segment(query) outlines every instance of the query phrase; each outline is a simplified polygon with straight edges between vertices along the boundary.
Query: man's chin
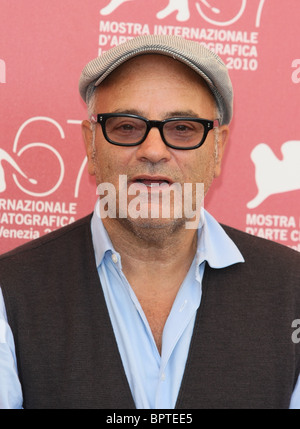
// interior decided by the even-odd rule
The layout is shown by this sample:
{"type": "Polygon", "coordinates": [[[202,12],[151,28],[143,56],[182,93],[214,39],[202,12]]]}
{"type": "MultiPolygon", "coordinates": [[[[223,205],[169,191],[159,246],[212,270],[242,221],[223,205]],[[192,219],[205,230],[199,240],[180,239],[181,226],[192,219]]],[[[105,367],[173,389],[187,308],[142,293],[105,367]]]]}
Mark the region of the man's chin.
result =
{"type": "Polygon", "coordinates": [[[160,241],[168,237],[175,232],[177,232],[185,228],[186,223],[185,219],[181,218],[177,219],[155,218],[132,218],[128,217],[126,218],[122,218],[116,219],[120,224],[124,228],[135,235],[146,240],[153,241],[160,241]]]}

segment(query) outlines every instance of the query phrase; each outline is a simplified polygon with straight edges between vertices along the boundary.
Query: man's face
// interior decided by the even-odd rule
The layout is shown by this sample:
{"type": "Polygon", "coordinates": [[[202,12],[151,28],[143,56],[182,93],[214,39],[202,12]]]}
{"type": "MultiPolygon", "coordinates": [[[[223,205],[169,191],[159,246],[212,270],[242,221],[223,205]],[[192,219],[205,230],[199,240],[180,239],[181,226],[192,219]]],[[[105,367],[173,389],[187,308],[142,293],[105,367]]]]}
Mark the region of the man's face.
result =
{"type": "MultiPolygon", "coordinates": [[[[129,113],[142,116],[152,120],[163,120],[174,117],[192,117],[212,120],[216,119],[216,109],[213,97],[200,77],[188,67],[181,63],[168,57],[157,55],[146,55],[132,59],[121,66],[106,79],[97,89],[95,107],[95,113],[129,113]]],[[[118,195],[120,175],[127,175],[128,185],[136,184],[137,190],[140,183],[147,185],[149,192],[153,183],[178,183],[183,187],[184,183],[203,183],[206,194],[215,176],[219,175],[223,151],[227,138],[228,130],[226,126],[220,127],[218,147],[216,152],[215,137],[213,130],[209,132],[205,142],[200,148],[189,150],[174,149],[166,146],[162,140],[158,128],[152,128],[144,142],[138,146],[128,147],[122,147],[111,144],[105,140],[100,124],[96,125],[95,137],[94,142],[88,121],[84,121],[83,130],[87,149],[89,170],[90,174],[95,175],[97,185],[108,182],[114,185],[118,195]]],[[[148,220],[143,222],[148,225],[163,225],[167,220],[148,220]]],[[[140,219],[133,222],[142,222],[140,219]]]]}

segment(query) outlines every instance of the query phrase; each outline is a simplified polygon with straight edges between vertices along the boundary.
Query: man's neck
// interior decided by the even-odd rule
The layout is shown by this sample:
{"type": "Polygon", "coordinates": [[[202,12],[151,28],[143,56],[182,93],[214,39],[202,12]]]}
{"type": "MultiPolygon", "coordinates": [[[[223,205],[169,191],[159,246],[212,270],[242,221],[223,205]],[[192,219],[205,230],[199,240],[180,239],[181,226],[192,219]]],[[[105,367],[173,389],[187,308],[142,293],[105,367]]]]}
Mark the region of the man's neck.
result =
{"type": "Polygon", "coordinates": [[[143,284],[142,279],[156,280],[153,286],[161,289],[161,283],[166,285],[170,282],[175,286],[174,279],[184,279],[196,253],[197,245],[197,230],[186,229],[183,223],[178,227],[168,226],[148,228],[129,226],[128,222],[119,221],[116,219],[104,219],[103,222],[115,249],[121,254],[123,270],[129,281],[132,279],[134,284],[143,284]]]}

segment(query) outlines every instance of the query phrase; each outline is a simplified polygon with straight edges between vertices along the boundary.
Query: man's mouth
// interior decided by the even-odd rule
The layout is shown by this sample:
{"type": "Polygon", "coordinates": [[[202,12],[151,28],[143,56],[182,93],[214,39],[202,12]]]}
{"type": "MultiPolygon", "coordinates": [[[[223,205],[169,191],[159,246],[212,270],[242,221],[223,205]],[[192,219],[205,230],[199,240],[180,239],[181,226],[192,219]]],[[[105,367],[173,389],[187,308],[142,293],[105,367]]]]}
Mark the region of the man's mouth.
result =
{"type": "Polygon", "coordinates": [[[162,187],[171,185],[173,182],[170,178],[166,177],[157,176],[153,177],[149,176],[142,176],[138,177],[134,177],[131,183],[138,184],[142,184],[148,187],[149,188],[162,187]]]}

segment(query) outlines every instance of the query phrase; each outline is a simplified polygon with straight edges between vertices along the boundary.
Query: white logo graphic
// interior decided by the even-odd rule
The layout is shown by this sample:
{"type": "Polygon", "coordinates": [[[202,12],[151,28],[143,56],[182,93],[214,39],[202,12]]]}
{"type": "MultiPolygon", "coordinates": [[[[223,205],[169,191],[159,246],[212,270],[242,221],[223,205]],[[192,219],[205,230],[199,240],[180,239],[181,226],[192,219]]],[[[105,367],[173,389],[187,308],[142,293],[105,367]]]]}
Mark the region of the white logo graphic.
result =
{"type": "Polygon", "coordinates": [[[132,0],[111,0],[109,4],[101,10],[101,14],[105,16],[105,15],[109,15],[115,11],[118,7],[124,3],[125,3],[129,1],[134,1],[132,0]]]}
{"type": "Polygon", "coordinates": [[[189,4],[188,0],[169,0],[169,3],[167,7],[161,11],[157,13],[157,18],[159,19],[163,19],[175,12],[177,12],[177,14],[176,19],[183,22],[189,20],[190,16],[189,4]]]}
{"type": "Polygon", "coordinates": [[[30,183],[35,184],[38,182],[34,179],[30,179],[22,170],[10,155],[2,149],[0,147],[0,193],[5,191],[6,189],[6,185],[5,174],[4,169],[2,163],[4,161],[8,163],[22,176],[27,179],[30,183]]]}
{"type": "Polygon", "coordinates": [[[20,137],[24,129],[31,123],[38,121],[44,121],[49,122],[55,126],[58,130],[62,139],[66,138],[65,137],[62,127],[53,119],[45,117],[34,117],[24,122],[18,131],[14,140],[13,149],[14,158],[2,149],[0,149],[0,194],[6,190],[6,180],[3,165],[5,161],[12,166],[16,172],[12,175],[17,187],[25,193],[32,196],[41,197],[48,196],[56,191],[62,183],[65,169],[63,160],[58,151],[51,146],[45,143],[38,142],[27,144],[19,150],[19,143],[20,137]],[[42,192],[35,192],[32,190],[25,188],[20,182],[16,173],[27,179],[27,183],[36,185],[40,182],[34,178],[29,178],[27,174],[19,167],[19,162],[25,152],[31,151],[32,160],[37,149],[41,149],[52,152],[58,163],[59,171],[59,177],[55,184],[49,189],[45,190],[42,192]],[[18,162],[14,160],[18,158],[18,162]]]}
{"type": "MultiPolygon", "coordinates": [[[[219,26],[228,26],[239,20],[245,11],[247,4],[247,0],[236,0],[236,3],[239,8],[237,12],[230,19],[226,18],[227,19],[222,18],[222,12],[225,10],[223,5],[223,10],[217,7],[220,2],[213,0],[199,0],[194,3],[197,11],[206,22],[219,26]]],[[[182,22],[188,21],[191,15],[190,10],[190,5],[189,0],[169,0],[169,4],[162,10],[157,13],[156,18],[162,20],[174,13],[176,13],[176,17],[177,21],[182,22]]],[[[120,6],[125,3],[135,1],[133,0],[111,0],[109,4],[100,11],[101,15],[105,16],[111,14],[120,6]]],[[[265,0],[260,0],[256,18],[256,27],[260,27],[261,16],[265,0]]]]}
{"type": "Polygon", "coordinates": [[[0,83],[6,83],[6,65],[4,60],[0,59],[0,83]]]}
{"type": "MultiPolygon", "coordinates": [[[[7,163],[15,170],[12,174],[13,179],[17,187],[26,194],[35,197],[46,197],[56,192],[60,187],[63,181],[65,174],[65,168],[64,161],[59,151],[49,144],[42,142],[35,142],[29,143],[24,146],[20,143],[21,135],[30,124],[35,124],[39,125],[40,122],[45,122],[50,124],[55,127],[61,139],[65,139],[65,134],[62,126],[55,120],[50,117],[32,117],[25,121],[18,130],[14,140],[12,155],[0,148],[0,194],[7,190],[7,184],[6,177],[7,171],[4,171],[7,163]],[[41,171],[40,177],[38,172],[31,174],[33,178],[29,177],[28,169],[30,166],[28,159],[36,160],[40,156],[45,157],[48,163],[41,171]],[[47,180],[47,185],[44,180],[45,170],[49,171],[48,177],[52,180],[47,180]],[[19,166],[26,164],[26,171],[19,166]],[[22,159],[23,155],[26,160],[22,159]],[[54,175],[53,171],[57,172],[54,175]]],[[[87,159],[85,155],[76,178],[74,193],[74,198],[78,198],[81,181],[87,163],[87,159]]],[[[82,121],[69,119],[66,124],[75,125],[80,125],[82,121]]]]}
{"type": "Polygon", "coordinates": [[[283,193],[296,190],[300,190],[300,141],[288,141],[282,145],[281,150],[283,156],[282,160],[278,159],[270,147],[266,144],[260,144],[255,147],[251,154],[251,158],[255,166],[255,177],[258,190],[257,196],[247,204],[248,209],[252,209],[257,207],[270,196],[276,194],[283,193]]]}

